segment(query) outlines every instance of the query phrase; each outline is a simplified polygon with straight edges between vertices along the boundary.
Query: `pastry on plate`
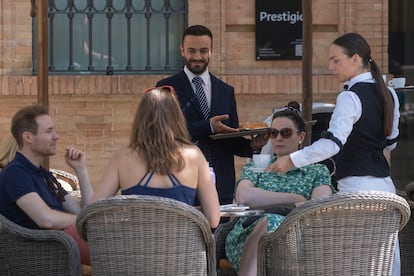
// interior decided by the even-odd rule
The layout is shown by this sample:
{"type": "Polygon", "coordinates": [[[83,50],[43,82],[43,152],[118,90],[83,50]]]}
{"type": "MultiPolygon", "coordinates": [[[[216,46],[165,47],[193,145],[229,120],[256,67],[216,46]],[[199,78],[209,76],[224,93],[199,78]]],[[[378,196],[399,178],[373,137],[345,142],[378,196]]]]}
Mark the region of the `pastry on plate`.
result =
{"type": "Polygon", "coordinates": [[[263,122],[245,122],[247,123],[240,124],[239,128],[242,129],[255,129],[268,128],[267,123],[263,122]]]}

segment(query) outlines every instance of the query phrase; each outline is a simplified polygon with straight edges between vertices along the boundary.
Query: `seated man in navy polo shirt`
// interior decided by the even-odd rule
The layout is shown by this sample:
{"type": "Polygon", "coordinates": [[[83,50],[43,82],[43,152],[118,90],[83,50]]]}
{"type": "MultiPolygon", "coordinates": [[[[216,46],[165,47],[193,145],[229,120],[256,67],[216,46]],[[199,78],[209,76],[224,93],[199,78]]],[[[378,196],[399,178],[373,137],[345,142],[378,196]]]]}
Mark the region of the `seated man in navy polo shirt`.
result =
{"type": "Polygon", "coordinates": [[[12,117],[11,132],[18,145],[18,150],[15,157],[0,173],[0,213],[12,221],[24,227],[35,229],[60,229],[64,230],[75,239],[79,246],[83,264],[90,264],[87,244],[78,237],[75,225],[76,217],[83,206],[89,203],[93,193],[86,166],[86,157],[84,153],[74,148],[66,148],[65,159],[66,163],[75,170],[78,177],[82,196],[80,201],[66,192],[52,174],[42,166],[46,158],[56,154],[58,136],[52,121],[45,106],[39,105],[31,105],[21,109],[12,117]]]}

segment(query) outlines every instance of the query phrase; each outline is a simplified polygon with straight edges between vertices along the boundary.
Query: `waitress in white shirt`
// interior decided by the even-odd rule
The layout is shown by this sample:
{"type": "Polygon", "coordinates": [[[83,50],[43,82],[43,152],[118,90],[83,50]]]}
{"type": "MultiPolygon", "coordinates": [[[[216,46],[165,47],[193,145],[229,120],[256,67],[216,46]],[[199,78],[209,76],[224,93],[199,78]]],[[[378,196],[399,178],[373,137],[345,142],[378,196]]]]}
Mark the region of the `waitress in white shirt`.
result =
{"type": "MultiPolygon", "coordinates": [[[[360,34],[354,33],[347,33],[337,38],[329,48],[329,68],[339,81],[348,83],[348,87],[338,95],[327,132],[323,133],[322,138],[311,145],[284,157],[280,157],[265,170],[270,171],[275,171],[283,173],[294,167],[301,167],[324,160],[338,154],[336,163],[337,167],[336,174],[339,192],[369,190],[385,191],[395,193],[396,189],[390,176],[390,153],[396,146],[396,141],[399,134],[398,126],[399,118],[399,104],[397,96],[394,90],[385,84],[378,66],[372,58],[370,46],[360,34]]],[[[400,275],[399,247],[397,243],[393,266],[393,275],[400,275]]]]}

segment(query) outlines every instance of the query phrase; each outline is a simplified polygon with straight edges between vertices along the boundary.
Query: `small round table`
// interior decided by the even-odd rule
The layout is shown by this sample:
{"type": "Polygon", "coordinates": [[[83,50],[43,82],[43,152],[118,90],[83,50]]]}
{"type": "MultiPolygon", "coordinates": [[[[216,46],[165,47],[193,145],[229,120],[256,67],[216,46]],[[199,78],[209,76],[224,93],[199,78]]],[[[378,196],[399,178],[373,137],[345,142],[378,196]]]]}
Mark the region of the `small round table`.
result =
{"type": "Polygon", "coordinates": [[[221,213],[221,217],[236,217],[255,216],[260,216],[266,211],[262,210],[248,209],[249,210],[235,211],[222,211],[221,213]]]}

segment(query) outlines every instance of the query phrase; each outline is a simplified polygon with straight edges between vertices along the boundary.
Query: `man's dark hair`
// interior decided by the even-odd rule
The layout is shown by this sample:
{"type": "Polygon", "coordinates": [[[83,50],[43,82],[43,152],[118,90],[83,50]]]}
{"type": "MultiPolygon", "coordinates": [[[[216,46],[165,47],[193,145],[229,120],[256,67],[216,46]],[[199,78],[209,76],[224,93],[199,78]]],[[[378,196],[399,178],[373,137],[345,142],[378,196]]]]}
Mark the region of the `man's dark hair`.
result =
{"type": "Polygon", "coordinates": [[[211,41],[213,41],[213,37],[212,33],[210,29],[202,25],[194,25],[186,28],[183,34],[182,41],[184,41],[185,36],[189,35],[200,36],[206,35],[210,37],[211,41]]]}
{"type": "Polygon", "coordinates": [[[48,115],[48,109],[45,105],[37,104],[24,107],[15,113],[12,119],[11,126],[11,132],[17,143],[20,148],[23,143],[22,138],[22,134],[27,131],[31,133],[36,135],[37,133],[38,126],[36,121],[36,117],[43,115],[48,115]]]}

